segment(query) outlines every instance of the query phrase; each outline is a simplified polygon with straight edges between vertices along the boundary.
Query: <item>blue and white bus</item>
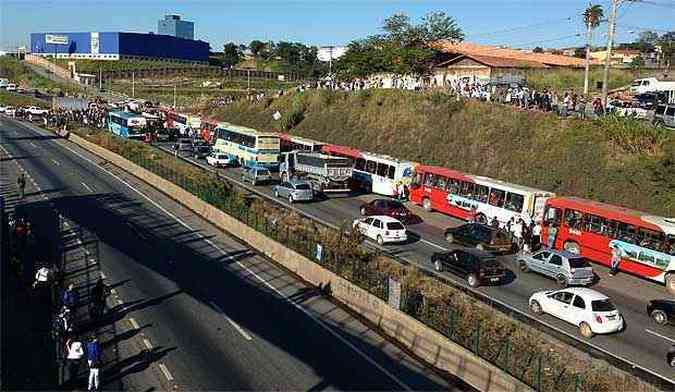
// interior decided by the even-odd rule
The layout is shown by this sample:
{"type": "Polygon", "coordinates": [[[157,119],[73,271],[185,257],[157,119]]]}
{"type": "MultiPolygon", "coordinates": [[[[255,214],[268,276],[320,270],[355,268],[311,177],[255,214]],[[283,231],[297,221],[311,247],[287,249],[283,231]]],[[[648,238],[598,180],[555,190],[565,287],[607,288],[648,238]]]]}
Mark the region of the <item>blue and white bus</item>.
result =
{"type": "Polygon", "coordinates": [[[143,139],[145,135],[147,126],[147,120],[141,115],[127,112],[117,111],[113,111],[108,113],[108,129],[114,134],[121,137],[132,139],[143,139]]]}
{"type": "Polygon", "coordinates": [[[271,170],[278,170],[279,163],[278,159],[280,152],[280,138],[276,133],[259,131],[245,127],[227,124],[221,124],[214,131],[215,140],[213,150],[226,154],[231,159],[235,159],[243,167],[253,167],[258,166],[267,168],[271,170]]]}

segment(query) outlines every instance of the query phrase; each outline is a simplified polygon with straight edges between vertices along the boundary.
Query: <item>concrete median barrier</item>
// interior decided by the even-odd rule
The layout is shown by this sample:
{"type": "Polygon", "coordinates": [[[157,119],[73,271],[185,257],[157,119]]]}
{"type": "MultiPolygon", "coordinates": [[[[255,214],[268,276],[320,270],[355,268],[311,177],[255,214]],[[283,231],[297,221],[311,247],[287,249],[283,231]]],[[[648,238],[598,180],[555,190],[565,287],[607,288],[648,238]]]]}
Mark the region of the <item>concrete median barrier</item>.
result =
{"type": "Polygon", "coordinates": [[[444,336],[404,313],[391,307],[384,301],[328,270],[302,255],[269,238],[185,190],[124,158],[75,134],[71,134],[69,140],[139,178],[195,212],[221,229],[237,237],[313,285],[329,287],[332,296],[358,314],[377,326],[388,336],[406,347],[409,351],[437,368],[460,378],[475,388],[482,391],[530,391],[529,387],[496,366],[478,357],[468,350],[449,340],[444,336]]]}

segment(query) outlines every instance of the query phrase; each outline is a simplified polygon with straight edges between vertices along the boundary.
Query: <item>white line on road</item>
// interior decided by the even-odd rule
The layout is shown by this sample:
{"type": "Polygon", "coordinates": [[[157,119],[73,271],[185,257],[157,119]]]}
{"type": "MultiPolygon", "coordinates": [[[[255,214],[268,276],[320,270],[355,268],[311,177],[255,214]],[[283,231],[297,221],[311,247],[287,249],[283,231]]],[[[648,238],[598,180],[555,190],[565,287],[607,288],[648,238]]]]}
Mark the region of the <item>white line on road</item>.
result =
{"type": "Polygon", "coordinates": [[[645,329],[645,332],[649,333],[655,336],[659,337],[668,341],[672,343],[675,343],[675,339],[670,338],[662,335],[656,332],[652,331],[648,329],[645,329]]]}
{"type": "Polygon", "coordinates": [[[53,159],[50,160],[57,166],[60,166],[60,164],[57,160],[53,159]]]}
{"type": "Polygon", "coordinates": [[[30,145],[36,148],[38,147],[32,142],[29,142],[30,145]]]}
{"type": "Polygon", "coordinates": [[[143,341],[144,345],[146,346],[148,350],[152,350],[154,348],[149,340],[150,339],[144,338],[143,341]]]}
{"type": "Polygon", "coordinates": [[[250,341],[252,340],[252,337],[240,326],[225,314],[223,310],[216,304],[214,302],[210,302],[211,306],[218,312],[221,313],[224,318],[247,340],[250,341]]]}
{"type": "Polygon", "coordinates": [[[139,325],[134,318],[129,318],[129,321],[133,328],[136,329],[140,329],[139,325]]]}
{"type": "Polygon", "coordinates": [[[160,369],[169,382],[174,380],[174,379],[172,375],[169,371],[167,367],[162,363],[160,363],[159,366],[160,369]]]}
{"type": "MultiPolygon", "coordinates": [[[[403,389],[410,391],[413,389],[382,366],[361,350],[336,332],[330,327],[301,306],[288,298],[280,291],[239,261],[236,261],[237,264],[259,280],[265,285],[274,291],[288,302],[292,306],[299,310],[364,359],[398,384],[403,389]]],[[[59,145],[77,156],[108,174],[122,183],[170,217],[189,230],[194,230],[192,227],[160,205],[154,200],[129,184],[128,182],[106,169],[98,165],[93,161],[63,144],[59,145]]],[[[230,259],[233,258],[201,234],[197,234],[212,246],[230,259]]]]}
{"type": "Polygon", "coordinates": [[[93,193],[93,192],[92,188],[85,183],[83,182],[81,182],[81,183],[88,191],[93,193]]]}

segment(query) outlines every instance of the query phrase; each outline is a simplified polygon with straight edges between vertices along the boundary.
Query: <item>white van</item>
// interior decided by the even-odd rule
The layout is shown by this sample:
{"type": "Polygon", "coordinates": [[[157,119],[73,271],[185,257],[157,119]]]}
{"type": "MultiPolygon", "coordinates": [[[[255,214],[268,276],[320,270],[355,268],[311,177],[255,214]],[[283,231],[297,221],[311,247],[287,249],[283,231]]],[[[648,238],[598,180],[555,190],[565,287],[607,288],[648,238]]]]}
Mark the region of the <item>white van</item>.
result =
{"type": "Polygon", "coordinates": [[[5,78],[0,78],[0,88],[6,88],[9,84],[9,80],[5,78]]]}

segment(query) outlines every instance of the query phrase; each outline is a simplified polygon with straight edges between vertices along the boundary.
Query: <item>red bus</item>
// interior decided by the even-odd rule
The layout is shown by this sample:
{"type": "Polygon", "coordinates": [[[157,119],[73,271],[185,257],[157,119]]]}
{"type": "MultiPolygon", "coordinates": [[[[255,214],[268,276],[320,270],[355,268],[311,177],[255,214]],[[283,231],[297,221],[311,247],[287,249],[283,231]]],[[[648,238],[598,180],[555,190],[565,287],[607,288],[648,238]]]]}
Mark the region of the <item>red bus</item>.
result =
{"type": "Polygon", "coordinates": [[[200,131],[200,137],[208,143],[211,144],[215,143],[214,137],[215,133],[215,129],[221,125],[224,127],[229,123],[220,122],[209,118],[202,118],[200,125],[201,126],[200,131]]]}
{"type": "Polygon", "coordinates": [[[416,175],[410,193],[410,201],[422,206],[428,211],[433,210],[465,220],[475,219],[482,223],[488,223],[495,218],[502,224],[507,223],[512,217],[516,221],[521,218],[527,224],[533,221],[541,221],[543,214],[545,201],[555,195],[550,192],[480,176],[476,176],[441,167],[418,165],[415,169],[416,175]]]}
{"type": "Polygon", "coordinates": [[[547,200],[542,225],[542,243],[557,249],[563,249],[583,256],[591,260],[607,266],[611,266],[612,248],[617,249],[621,253],[620,270],[645,278],[665,284],[669,292],[675,294],[675,220],[651,215],[635,210],[575,197],[555,197],[547,200]]]}

